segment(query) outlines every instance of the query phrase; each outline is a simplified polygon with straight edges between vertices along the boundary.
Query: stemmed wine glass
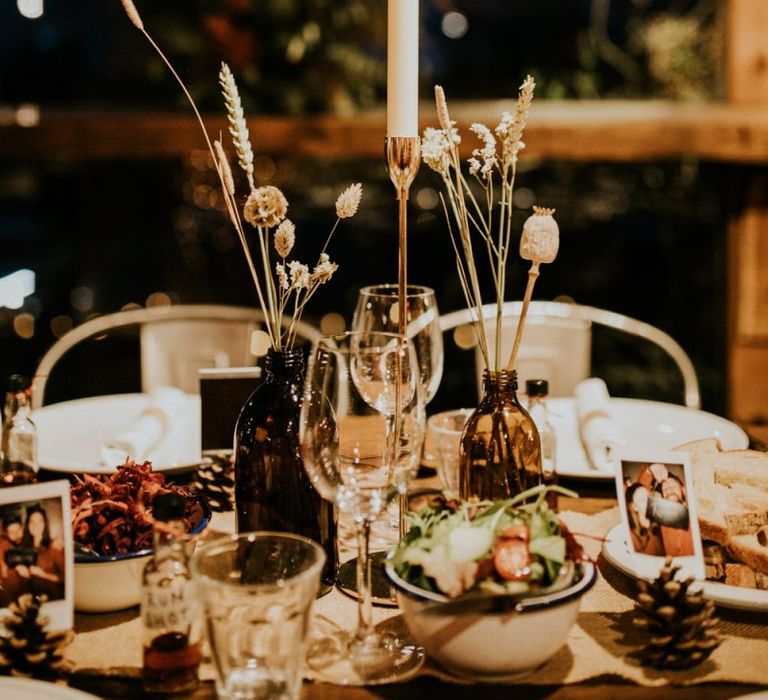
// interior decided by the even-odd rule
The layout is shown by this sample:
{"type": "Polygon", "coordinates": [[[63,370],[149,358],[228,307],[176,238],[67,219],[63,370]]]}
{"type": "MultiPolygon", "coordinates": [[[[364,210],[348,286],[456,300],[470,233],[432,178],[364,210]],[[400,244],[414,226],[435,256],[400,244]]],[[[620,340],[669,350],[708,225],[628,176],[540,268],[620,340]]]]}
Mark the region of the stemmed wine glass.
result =
{"type": "MultiPolygon", "coordinates": [[[[429,287],[418,285],[406,285],[406,335],[414,346],[418,362],[419,378],[424,394],[425,403],[429,403],[435,395],[439,387],[443,372],[444,355],[442,331],[439,324],[439,313],[434,291],[429,287]]],[[[400,325],[399,290],[397,283],[362,287],[359,293],[352,323],[352,331],[378,331],[398,333],[400,325]]],[[[395,516],[391,507],[389,517],[383,518],[373,537],[375,545],[391,545],[393,530],[401,536],[405,534],[404,516],[408,509],[407,494],[403,493],[398,500],[395,516]]],[[[381,570],[378,564],[384,555],[383,551],[373,554],[375,564],[373,581],[374,601],[381,605],[393,605],[389,584],[383,575],[377,575],[381,570]]],[[[341,565],[337,575],[337,585],[345,592],[351,595],[357,594],[353,560],[341,565]]],[[[423,461],[436,461],[436,456],[424,454],[423,461]]]]}
{"type": "MultiPolygon", "coordinates": [[[[406,285],[406,335],[413,345],[417,356],[419,371],[419,377],[425,396],[425,403],[429,403],[434,397],[439,387],[443,372],[444,355],[443,346],[443,336],[439,321],[439,312],[434,290],[426,286],[414,285],[406,285]]],[[[352,331],[380,331],[398,333],[400,320],[398,287],[395,283],[363,287],[360,291],[352,323],[352,331]]]]}
{"type": "Polygon", "coordinates": [[[324,498],[336,504],[340,512],[353,520],[357,531],[358,623],[357,629],[335,658],[329,659],[325,651],[315,659],[310,649],[308,663],[324,680],[342,684],[376,684],[394,681],[412,674],[423,662],[423,649],[400,637],[378,633],[372,624],[371,571],[369,540],[371,526],[398,494],[404,493],[419,458],[425,427],[424,403],[413,344],[397,334],[378,332],[352,332],[320,339],[309,359],[300,423],[300,437],[304,467],[313,485],[324,498]]]}

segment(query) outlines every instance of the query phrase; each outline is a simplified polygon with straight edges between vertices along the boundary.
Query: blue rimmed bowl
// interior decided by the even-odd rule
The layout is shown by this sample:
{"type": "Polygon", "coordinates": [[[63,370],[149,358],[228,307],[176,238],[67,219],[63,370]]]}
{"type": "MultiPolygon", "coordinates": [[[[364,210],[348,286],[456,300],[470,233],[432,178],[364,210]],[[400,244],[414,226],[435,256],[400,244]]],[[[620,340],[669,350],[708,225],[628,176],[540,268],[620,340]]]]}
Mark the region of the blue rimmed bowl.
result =
{"type": "Polygon", "coordinates": [[[462,598],[450,599],[443,595],[427,591],[411,584],[400,578],[389,563],[385,564],[385,572],[396,591],[399,605],[410,632],[430,656],[451,672],[481,682],[501,682],[519,677],[531,672],[551,658],[563,645],[578,615],[582,596],[594,585],[597,575],[596,565],[591,562],[578,563],[572,583],[555,591],[525,597],[478,595],[469,594],[462,598]]]}
{"type": "MultiPolygon", "coordinates": [[[[141,595],[141,585],[143,569],[154,552],[150,547],[136,552],[103,556],[99,555],[75,554],[75,564],[74,607],[79,612],[99,613],[116,611],[132,607],[139,604],[141,595]]],[[[200,498],[194,502],[190,516],[191,525],[189,535],[200,535],[208,525],[212,516],[211,508],[205,499],[200,498]]],[[[194,539],[188,543],[190,557],[194,546],[194,539]]]]}

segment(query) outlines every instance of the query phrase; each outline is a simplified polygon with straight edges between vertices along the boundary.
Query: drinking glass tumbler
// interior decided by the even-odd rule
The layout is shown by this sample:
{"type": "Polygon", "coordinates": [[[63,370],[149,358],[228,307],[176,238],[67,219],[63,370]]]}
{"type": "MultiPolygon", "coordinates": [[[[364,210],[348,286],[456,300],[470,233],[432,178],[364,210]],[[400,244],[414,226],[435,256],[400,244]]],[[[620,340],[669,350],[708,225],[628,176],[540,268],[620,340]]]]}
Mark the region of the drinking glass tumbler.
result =
{"type": "Polygon", "coordinates": [[[461,438],[465,424],[474,410],[465,408],[446,411],[435,414],[428,419],[428,432],[431,437],[432,447],[437,457],[437,471],[445,495],[450,498],[457,498],[459,486],[459,450],[461,438]]]}
{"type": "Polygon", "coordinates": [[[254,532],[222,538],[198,548],[192,560],[192,570],[203,603],[209,642],[215,667],[217,696],[227,700],[298,700],[301,691],[306,643],[313,603],[319,588],[320,574],[325,561],[324,550],[312,540],[288,533],[254,532]]]}

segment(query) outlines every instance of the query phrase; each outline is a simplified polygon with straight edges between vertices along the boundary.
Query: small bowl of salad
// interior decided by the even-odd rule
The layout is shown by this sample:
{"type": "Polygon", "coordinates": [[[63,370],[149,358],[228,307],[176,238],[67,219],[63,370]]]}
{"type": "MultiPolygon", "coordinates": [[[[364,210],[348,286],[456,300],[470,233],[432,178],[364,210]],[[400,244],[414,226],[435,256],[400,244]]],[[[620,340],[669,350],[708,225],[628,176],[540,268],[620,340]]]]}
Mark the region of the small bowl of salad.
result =
{"type": "Polygon", "coordinates": [[[594,585],[597,574],[595,564],[584,557],[583,550],[554,511],[547,506],[547,494],[553,489],[573,497],[577,495],[559,487],[540,486],[507,500],[471,503],[438,499],[417,513],[410,514],[411,530],[389,554],[384,570],[396,591],[401,610],[413,636],[433,659],[455,674],[486,682],[502,681],[529,673],[547,661],[563,646],[579,612],[581,597],[594,585]]]}

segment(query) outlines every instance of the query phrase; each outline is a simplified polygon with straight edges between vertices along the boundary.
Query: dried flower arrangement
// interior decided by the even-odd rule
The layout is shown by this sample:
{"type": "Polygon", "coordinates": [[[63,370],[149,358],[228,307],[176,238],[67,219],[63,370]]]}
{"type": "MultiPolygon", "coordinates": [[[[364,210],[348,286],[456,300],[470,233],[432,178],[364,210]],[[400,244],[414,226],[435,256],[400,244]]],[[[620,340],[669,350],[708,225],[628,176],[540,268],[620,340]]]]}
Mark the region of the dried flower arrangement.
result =
{"type": "Polygon", "coordinates": [[[163,52],[148,33],[132,0],[120,0],[129,19],[144,35],[169,69],[190,103],[201,128],[221,184],[227,213],[240,241],[265,319],[266,331],[253,349],[261,355],[270,347],[279,352],[292,348],[296,337],[297,324],[307,303],[321,285],[330,280],[337,268],[326,251],[331,238],[341,220],[356,215],[363,189],[359,183],[350,186],[340,194],[336,202],[336,220],[313,268],[296,260],[287,260],[295,244],[295,225],[287,218],[288,202],[280,189],[271,185],[256,187],[254,180],[253,150],[235,78],[227,65],[222,63],[219,80],[226,106],[229,128],[239,165],[246,177],[249,193],[241,212],[237,197],[232,169],[220,139],[211,142],[202,118],[188,89],[163,52]],[[260,266],[255,264],[243,219],[255,230],[260,266]],[[273,264],[270,241],[278,259],[273,264]]]}
{"type": "MultiPolygon", "coordinates": [[[[501,356],[502,320],[506,281],[506,266],[512,242],[513,194],[519,153],[526,146],[522,139],[536,83],[529,75],[521,85],[515,113],[504,112],[494,131],[480,123],[471,124],[470,129],[482,142],[482,146],[474,149],[468,161],[469,173],[480,187],[477,197],[463,173],[458,147],[462,139],[450,117],[443,88],[435,86],[435,96],[440,129],[426,128],[422,142],[422,158],[427,165],[441,176],[448,198],[441,196],[456,257],[458,274],[473,321],[477,341],[487,369],[497,371],[502,369],[501,356]],[[477,243],[487,256],[496,293],[495,342],[492,355],[483,315],[482,302],[475,247],[477,243]],[[501,189],[497,200],[495,185],[496,176],[500,177],[501,189]],[[497,136],[501,144],[501,153],[497,153],[497,136]]],[[[553,216],[554,210],[534,206],[534,213],[525,223],[520,241],[520,256],[531,263],[522,309],[513,345],[506,367],[510,369],[514,366],[525,323],[525,319],[540,265],[554,261],[559,247],[559,231],[553,216]]]]}

